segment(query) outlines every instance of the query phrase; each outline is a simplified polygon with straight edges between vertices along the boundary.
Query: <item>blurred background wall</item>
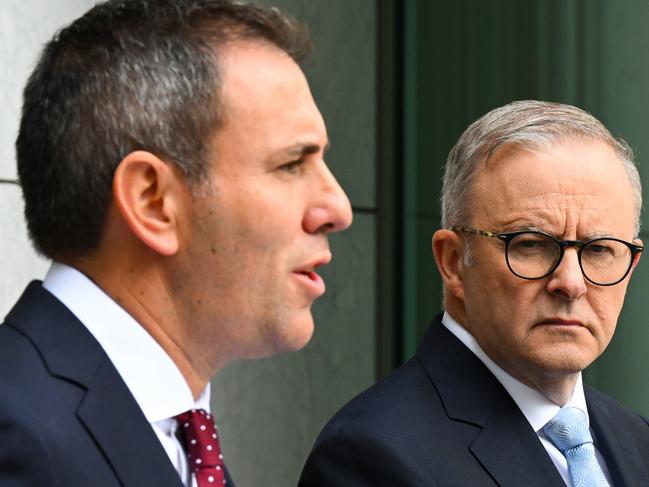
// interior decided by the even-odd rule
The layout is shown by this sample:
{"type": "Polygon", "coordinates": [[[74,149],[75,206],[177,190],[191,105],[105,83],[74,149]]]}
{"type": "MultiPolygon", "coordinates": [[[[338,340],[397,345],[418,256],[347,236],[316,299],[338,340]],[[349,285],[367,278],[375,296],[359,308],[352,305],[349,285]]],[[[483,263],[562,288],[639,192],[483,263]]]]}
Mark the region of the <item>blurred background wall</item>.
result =
{"type": "MultiPolygon", "coordinates": [[[[303,462],[321,426],[344,402],[412,355],[421,334],[441,305],[441,287],[430,252],[430,237],[439,224],[438,194],[444,158],[466,125],[490,109],[516,99],[533,98],[572,103],[590,111],[636,150],[641,176],[649,185],[649,67],[640,54],[649,46],[649,4],[641,0],[614,2],[603,0],[439,0],[261,0],[290,11],[308,24],[317,50],[304,68],[328,127],[331,143],[327,161],[351,198],[355,219],[351,229],[332,238],[334,261],[323,272],[329,291],[315,306],[316,334],[305,350],[265,360],[236,363],[227,368],[213,381],[213,408],[220,425],[228,465],[240,487],[268,485],[294,486],[303,462]]],[[[0,11],[0,93],[0,179],[14,179],[16,173],[13,147],[20,107],[20,91],[43,43],[60,27],[93,5],[93,0],[1,0],[0,11]]],[[[641,261],[631,285],[615,339],[605,354],[586,374],[588,381],[643,413],[649,415],[649,384],[646,380],[644,351],[649,343],[649,331],[643,297],[649,284],[649,264],[641,261]]],[[[31,251],[22,220],[22,203],[18,186],[0,184],[0,316],[5,314],[30,279],[42,277],[48,265],[31,251]]]]}

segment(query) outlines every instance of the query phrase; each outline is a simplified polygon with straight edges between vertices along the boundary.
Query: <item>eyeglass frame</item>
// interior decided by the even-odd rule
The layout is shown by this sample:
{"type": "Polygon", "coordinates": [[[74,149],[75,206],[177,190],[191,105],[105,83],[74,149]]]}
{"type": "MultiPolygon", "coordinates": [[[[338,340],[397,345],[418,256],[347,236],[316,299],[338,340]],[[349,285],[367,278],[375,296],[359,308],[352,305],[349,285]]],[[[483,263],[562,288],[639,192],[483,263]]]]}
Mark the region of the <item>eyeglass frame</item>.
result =
{"type": "Polygon", "coordinates": [[[578,260],[581,272],[585,279],[595,285],[602,286],[612,286],[618,284],[626,278],[632,267],[637,254],[641,253],[645,247],[613,237],[600,237],[586,241],[578,240],[562,240],[545,232],[537,230],[524,230],[509,232],[494,232],[483,230],[479,230],[457,225],[448,226],[448,230],[458,233],[465,233],[499,239],[505,243],[505,261],[511,273],[520,278],[527,280],[537,280],[545,278],[555,271],[562,261],[566,247],[573,247],[577,248],[578,260]],[[541,276],[532,278],[523,276],[517,273],[513,270],[509,261],[509,257],[508,250],[510,242],[517,236],[526,233],[530,233],[542,235],[548,237],[558,244],[560,251],[559,256],[548,272],[541,276]],[[584,270],[582,263],[582,251],[584,247],[598,240],[613,240],[626,245],[631,250],[631,258],[627,269],[621,278],[615,282],[603,284],[594,281],[588,277],[584,270]]]}

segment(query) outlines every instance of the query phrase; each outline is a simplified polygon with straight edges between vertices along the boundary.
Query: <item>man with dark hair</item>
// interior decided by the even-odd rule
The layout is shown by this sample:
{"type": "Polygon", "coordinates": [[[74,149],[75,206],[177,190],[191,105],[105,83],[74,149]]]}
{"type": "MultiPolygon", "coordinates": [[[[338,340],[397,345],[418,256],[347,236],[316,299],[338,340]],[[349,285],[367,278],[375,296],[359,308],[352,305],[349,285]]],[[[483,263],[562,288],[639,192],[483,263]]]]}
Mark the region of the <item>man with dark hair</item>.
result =
{"type": "Polygon", "coordinates": [[[383,381],[358,396],[335,415],[318,438],[302,474],[299,486],[520,487],[649,486],[649,426],[646,420],[600,392],[583,385],[581,372],[604,351],[613,336],[628,284],[643,249],[639,236],[642,195],[639,176],[630,146],[615,138],[595,117],[571,105],[521,100],[491,111],[468,127],[448,156],[442,191],[442,228],[432,236],[433,255],[444,284],[444,313],[433,320],[414,357],[383,381]]]}
{"type": "Polygon", "coordinates": [[[0,328],[0,486],[184,486],[231,485],[209,410],[211,376],[233,359],[260,357],[305,346],[314,331],[310,305],[324,292],[324,282],[315,270],[331,260],[327,234],[346,228],[352,222],[349,201],[322,159],[328,143],[325,126],[298,63],[311,47],[302,25],[278,10],[227,0],[112,0],[98,5],[56,35],[46,47],[25,89],[22,118],[16,148],[29,234],[37,250],[54,262],[43,282],[31,282],[0,328]]]}

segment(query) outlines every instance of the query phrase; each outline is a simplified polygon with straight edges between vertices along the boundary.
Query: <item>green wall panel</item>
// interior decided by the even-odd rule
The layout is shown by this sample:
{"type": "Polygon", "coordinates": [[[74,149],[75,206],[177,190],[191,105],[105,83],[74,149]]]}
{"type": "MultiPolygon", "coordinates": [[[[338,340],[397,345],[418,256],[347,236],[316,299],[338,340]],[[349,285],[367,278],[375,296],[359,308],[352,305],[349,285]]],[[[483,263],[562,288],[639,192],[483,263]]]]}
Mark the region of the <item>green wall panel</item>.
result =
{"type": "MultiPolygon", "coordinates": [[[[645,20],[649,18],[649,3],[642,1],[610,2],[598,1],[582,3],[582,23],[584,36],[582,41],[583,69],[580,86],[584,86],[584,106],[604,121],[614,135],[623,137],[635,150],[639,169],[644,185],[643,196],[646,202],[649,195],[649,65],[642,59],[649,48],[649,31],[645,20]]],[[[586,373],[587,381],[619,398],[622,402],[649,416],[649,380],[647,376],[647,349],[649,345],[648,295],[649,291],[649,260],[645,255],[634,275],[628,291],[625,304],[614,340],[605,353],[586,373]]],[[[645,242],[649,244],[649,228],[646,224],[640,235],[645,242]]]]}
{"type": "MultiPolygon", "coordinates": [[[[517,99],[540,99],[574,104],[591,112],[605,123],[614,135],[624,137],[636,151],[641,177],[649,185],[649,65],[642,57],[649,49],[649,29],[645,26],[649,15],[649,3],[644,1],[568,0],[465,0],[450,2],[411,0],[404,3],[404,86],[405,92],[404,117],[405,163],[404,200],[404,356],[411,354],[431,315],[441,307],[439,278],[431,269],[430,236],[439,223],[439,195],[443,165],[449,150],[467,125],[491,109],[517,99]]],[[[649,382],[646,378],[645,350],[649,344],[649,331],[645,297],[649,288],[649,264],[641,262],[630,287],[615,339],[603,357],[586,372],[586,380],[644,413],[649,415],[649,382]]],[[[649,234],[643,231],[640,236],[649,243],[649,234]]]]}

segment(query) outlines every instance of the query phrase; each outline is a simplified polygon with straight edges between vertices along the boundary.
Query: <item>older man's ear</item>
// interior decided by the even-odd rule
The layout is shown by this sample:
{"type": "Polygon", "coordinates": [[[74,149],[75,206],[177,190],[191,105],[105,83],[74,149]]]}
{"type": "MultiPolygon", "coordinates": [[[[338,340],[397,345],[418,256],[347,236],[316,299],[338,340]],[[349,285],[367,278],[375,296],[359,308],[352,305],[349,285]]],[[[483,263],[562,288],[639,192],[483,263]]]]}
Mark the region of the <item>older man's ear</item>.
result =
{"type": "Polygon", "coordinates": [[[432,239],[432,250],[435,260],[438,269],[445,286],[446,292],[450,292],[454,296],[460,300],[464,300],[464,284],[463,280],[465,267],[464,258],[465,247],[463,239],[455,232],[445,229],[440,229],[435,232],[432,239]]]}
{"type": "MultiPolygon", "coordinates": [[[[638,264],[642,254],[642,252],[638,252],[634,257],[634,258],[630,274],[632,274],[638,264]]],[[[644,246],[643,242],[641,239],[637,238],[632,241],[637,245],[644,246]]]]}

